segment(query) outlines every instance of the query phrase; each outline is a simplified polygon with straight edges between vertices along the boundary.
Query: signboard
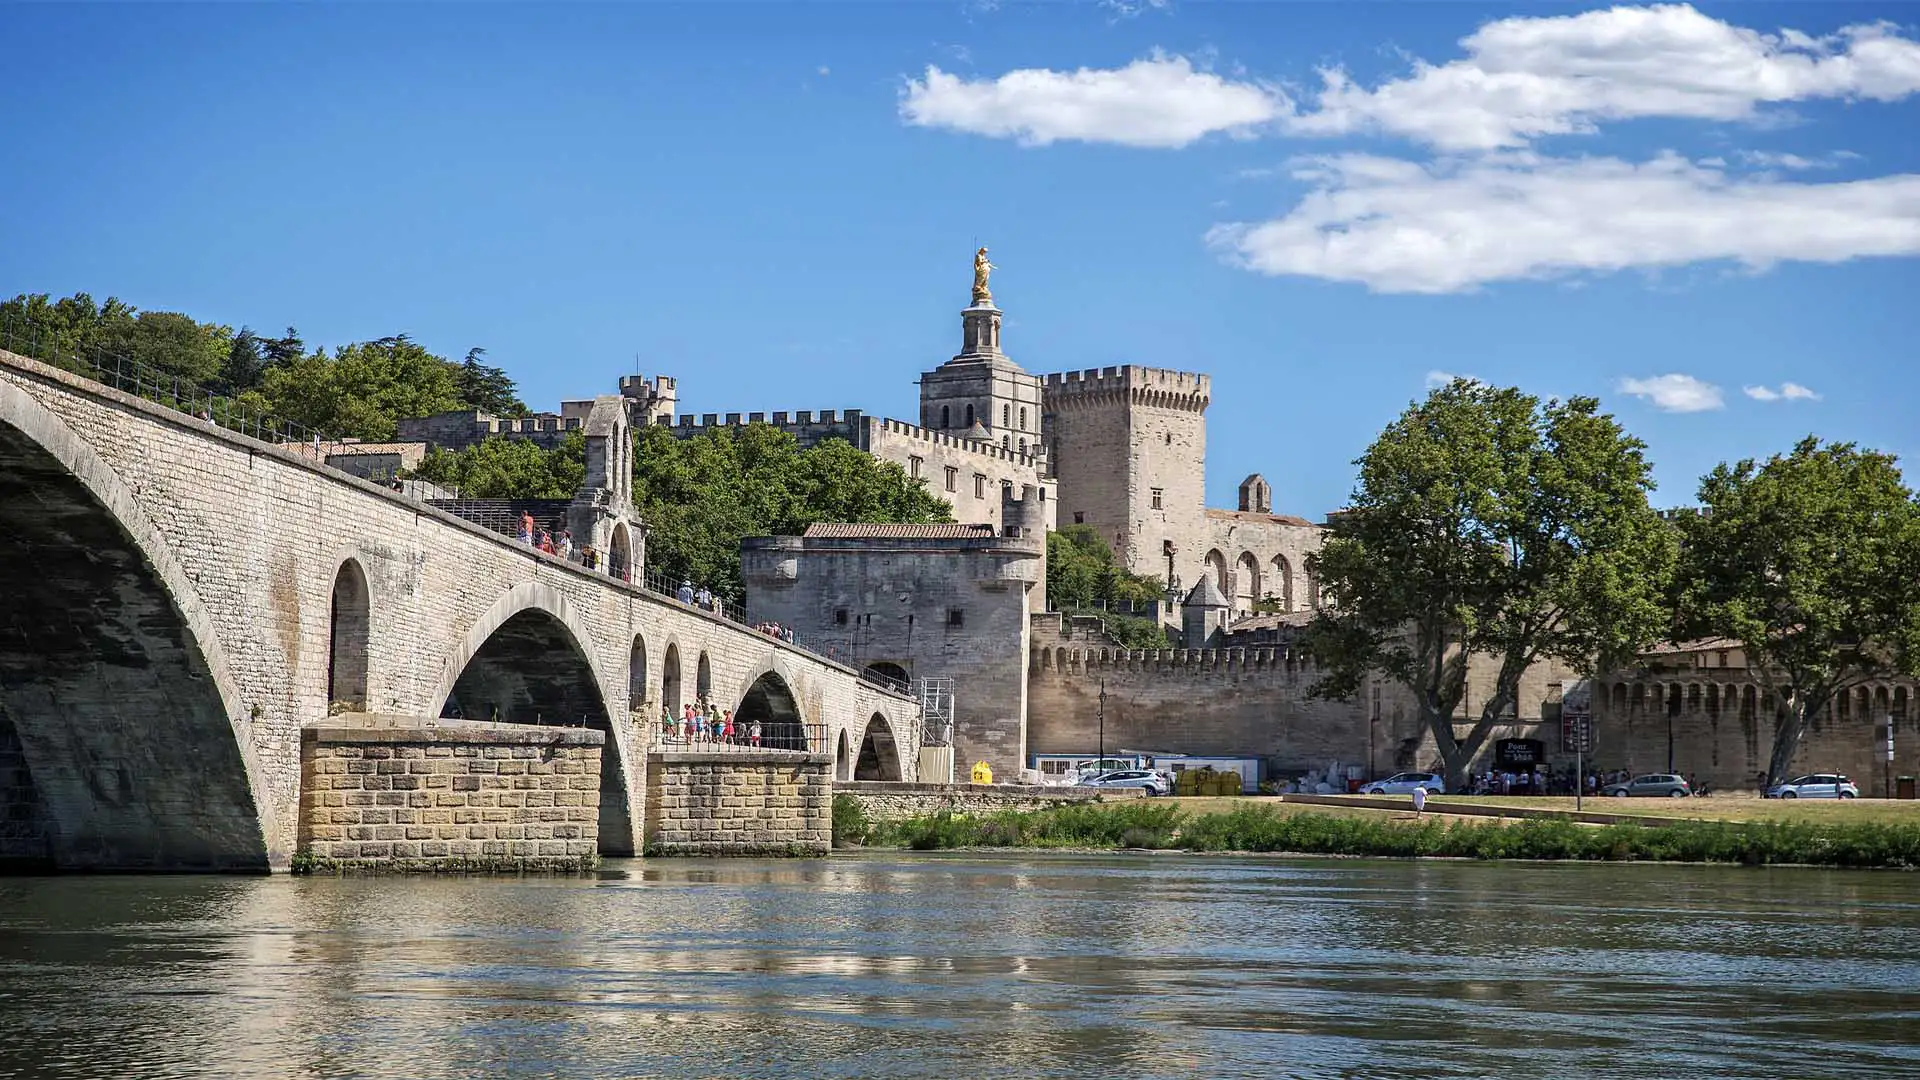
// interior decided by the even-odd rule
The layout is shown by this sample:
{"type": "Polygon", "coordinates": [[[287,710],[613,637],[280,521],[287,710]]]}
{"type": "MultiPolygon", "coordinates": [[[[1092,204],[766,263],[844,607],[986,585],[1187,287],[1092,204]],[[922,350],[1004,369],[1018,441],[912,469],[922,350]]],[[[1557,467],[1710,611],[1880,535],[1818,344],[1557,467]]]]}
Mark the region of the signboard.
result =
{"type": "Polygon", "coordinates": [[[1594,736],[1591,708],[1590,683],[1584,680],[1564,684],[1561,712],[1562,728],[1562,748],[1564,753],[1591,754],[1593,750],[1594,736]]]}
{"type": "Polygon", "coordinates": [[[1495,761],[1498,768],[1529,770],[1545,761],[1544,744],[1538,740],[1524,739],[1506,739],[1495,742],[1495,761]]]}

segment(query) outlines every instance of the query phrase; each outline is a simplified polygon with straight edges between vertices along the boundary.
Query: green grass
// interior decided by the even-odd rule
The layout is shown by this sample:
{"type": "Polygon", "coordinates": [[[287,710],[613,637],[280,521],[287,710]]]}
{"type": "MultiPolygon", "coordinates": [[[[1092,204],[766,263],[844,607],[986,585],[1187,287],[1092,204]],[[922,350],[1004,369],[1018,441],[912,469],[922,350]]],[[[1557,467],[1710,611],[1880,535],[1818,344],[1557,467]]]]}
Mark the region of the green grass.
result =
{"type": "MultiPolygon", "coordinates": [[[[1875,799],[1843,800],[1769,800],[1745,796],[1723,796],[1683,799],[1655,798],[1613,798],[1601,796],[1583,799],[1584,812],[1635,816],[1726,821],[1782,821],[1830,824],[1863,822],[1920,825],[1920,800],[1891,801],[1875,799]]],[[[1433,796],[1428,800],[1429,809],[1443,811],[1448,804],[1574,811],[1575,801],[1572,797],[1501,796],[1497,797],[1433,796]]]]}
{"type": "Polygon", "coordinates": [[[1485,859],[1614,860],[1720,862],[1756,865],[1788,863],[1846,867],[1920,867],[1920,822],[1687,821],[1655,827],[1632,823],[1595,827],[1561,819],[1416,821],[1401,815],[1348,815],[1320,812],[1322,808],[1249,801],[1226,811],[1191,815],[1169,800],[1142,800],[1116,804],[1079,804],[1039,810],[972,815],[945,813],[887,823],[866,823],[861,843],[924,850],[978,847],[1175,848],[1197,852],[1263,852],[1368,856],[1434,856],[1485,859]]]}

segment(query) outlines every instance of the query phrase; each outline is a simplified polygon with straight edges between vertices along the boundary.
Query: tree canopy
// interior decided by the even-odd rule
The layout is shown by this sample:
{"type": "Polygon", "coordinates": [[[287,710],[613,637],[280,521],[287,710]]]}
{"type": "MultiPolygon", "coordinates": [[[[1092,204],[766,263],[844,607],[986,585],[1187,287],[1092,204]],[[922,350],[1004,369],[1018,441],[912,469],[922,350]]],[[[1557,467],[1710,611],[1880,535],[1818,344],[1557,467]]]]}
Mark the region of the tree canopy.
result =
{"type": "MultiPolygon", "coordinates": [[[[1153,577],[1133,574],[1124,568],[1092,525],[1067,525],[1047,535],[1047,587],[1051,609],[1062,610],[1093,607],[1096,601],[1123,601],[1146,602],[1164,598],[1164,583],[1153,577]]],[[[1130,648],[1165,648],[1166,632],[1152,619],[1110,614],[1104,616],[1107,634],[1121,645],[1130,648]]]]}
{"type": "Polygon", "coordinates": [[[1839,694],[1869,679],[1915,674],[1920,661],[1920,513],[1893,456],[1808,437],[1788,454],[1718,466],[1700,482],[1699,510],[1680,517],[1683,549],[1674,592],[1680,632],[1687,637],[1717,636],[1739,640],[1776,709],[1768,784],[1785,780],[1810,720],[1839,694]]]}
{"type": "Polygon", "coordinates": [[[1458,379],[1411,406],[1381,434],[1356,463],[1361,472],[1349,508],[1333,518],[1322,550],[1307,559],[1325,606],[1305,635],[1324,672],[1312,691],[1323,697],[1352,697],[1374,673],[1408,686],[1440,752],[1450,787],[1459,784],[1496,723],[1517,703],[1520,677],[1536,661],[1557,660],[1586,673],[1629,658],[1669,629],[1664,590],[1674,559],[1674,532],[1647,504],[1653,485],[1643,446],[1587,397],[1546,403],[1515,389],[1458,379]],[[1497,665],[1494,685],[1464,738],[1455,733],[1471,656],[1488,656],[1497,665]]]}
{"type": "Polygon", "coordinates": [[[498,438],[485,440],[457,453],[435,447],[411,475],[457,492],[463,497],[481,499],[535,498],[540,499],[567,499],[573,497],[585,480],[585,438],[580,431],[569,432],[559,445],[549,450],[527,440],[498,438]]]}
{"type": "Polygon", "coordinates": [[[254,413],[292,422],[329,436],[384,440],[394,437],[399,419],[470,407],[502,416],[524,415],[527,411],[505,371],[480,362],[486,351],[475,347],[458,363],[434,354],[402,334],[338,347],[331,352],[308,348],[294,327],[278,337],[264,337],[249,329],[201,322],[175,312],[141,311],[114,297],[101,304],[84,293],[54,301],[45,294],[22,294],[0,304],[0,323],[16,351],[91,377],[94,363],[129,361],[192,386],[236,398],[254,413]]]}

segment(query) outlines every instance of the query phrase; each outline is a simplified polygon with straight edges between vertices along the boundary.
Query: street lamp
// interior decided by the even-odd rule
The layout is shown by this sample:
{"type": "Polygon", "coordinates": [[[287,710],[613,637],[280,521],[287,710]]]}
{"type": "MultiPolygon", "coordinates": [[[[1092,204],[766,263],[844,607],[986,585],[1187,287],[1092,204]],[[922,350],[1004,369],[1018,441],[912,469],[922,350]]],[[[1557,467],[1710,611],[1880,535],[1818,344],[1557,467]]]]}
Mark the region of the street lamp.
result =
{"type": "Polygon", "coordinates": [[[1096,770],[1105,772],[1104,743],[1104,705],[1106,698],[1106,693],[1104,687],[1104,677],[1102,677],[1100,683],[1098,711],[1099,727],[1097,763],[1096,770]]]}

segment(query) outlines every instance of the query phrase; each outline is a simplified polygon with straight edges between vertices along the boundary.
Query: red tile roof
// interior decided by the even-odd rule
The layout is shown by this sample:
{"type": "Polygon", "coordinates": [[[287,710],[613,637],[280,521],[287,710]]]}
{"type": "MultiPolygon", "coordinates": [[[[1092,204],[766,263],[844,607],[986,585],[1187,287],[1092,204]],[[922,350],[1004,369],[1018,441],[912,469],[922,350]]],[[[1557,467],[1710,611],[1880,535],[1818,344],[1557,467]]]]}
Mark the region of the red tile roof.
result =
{"type": "Polygon", "coordinates": [[[996,534],[991,524],[886,524],[820,523],[810,525],[803,535],[810,538],[835,538],[962,539],[991,538],[996,534]]]}

